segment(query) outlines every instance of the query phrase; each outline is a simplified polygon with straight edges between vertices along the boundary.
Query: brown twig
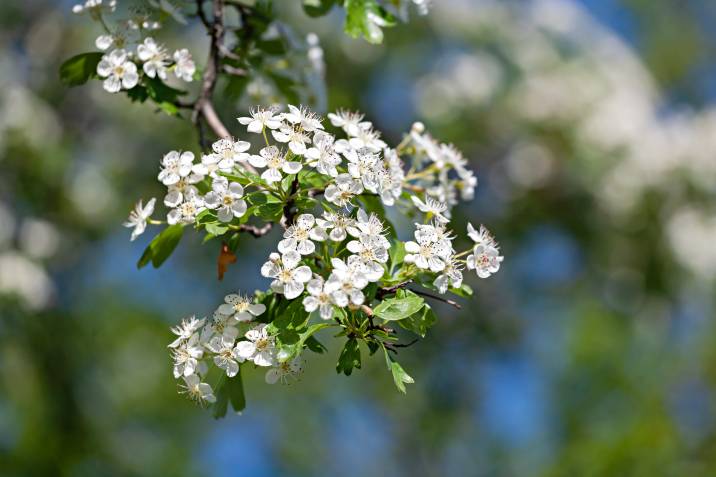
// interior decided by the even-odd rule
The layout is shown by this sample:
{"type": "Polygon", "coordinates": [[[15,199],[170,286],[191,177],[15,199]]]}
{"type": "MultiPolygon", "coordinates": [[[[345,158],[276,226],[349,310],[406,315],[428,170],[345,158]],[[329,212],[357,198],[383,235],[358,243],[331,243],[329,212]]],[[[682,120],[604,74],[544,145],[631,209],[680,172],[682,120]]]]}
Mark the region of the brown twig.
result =
{"type": "MultiPolygon", "coordinates": [[[[204,131],[201,121],[202,117],[206,123],[219,138],[227,138],[232,136],[217,114],[212,102],[212,97],[215,89],[218,76],[218,72],[221,62],[221,51],[223,47],[224,31],[223,17],[224,13],[224,0],[211,0],[213,17],[210,22],[202,8],[206,0],[196,0],[197,8],[197,15],[208,31],[210,38],[210,45],[207,63],[203,76],[201,88],[198,98],[193,104],[192,121],[197,128],[199,134],[201,147],[206,148],[204,131]]],[[[243,164],[244,168],[253,173],[257,171],[249,164],[243,164]]]]}
{"type": "Polygon", "coordinates": [[[270,222],[261,227],[253,226],[254,225],[243,224],[239,226],[239,231],[246,232],[255,237],[261,237],[269,233],[272,229],[273,223],[270,222]]]}
{"type": "Polygon", "coordinates": [[[415,290],[411,289],[413,293],[445,303],[458,309],[462,309],[462,306],[458,303],[452,300],[448,299],[419,290],[415,290]]]}

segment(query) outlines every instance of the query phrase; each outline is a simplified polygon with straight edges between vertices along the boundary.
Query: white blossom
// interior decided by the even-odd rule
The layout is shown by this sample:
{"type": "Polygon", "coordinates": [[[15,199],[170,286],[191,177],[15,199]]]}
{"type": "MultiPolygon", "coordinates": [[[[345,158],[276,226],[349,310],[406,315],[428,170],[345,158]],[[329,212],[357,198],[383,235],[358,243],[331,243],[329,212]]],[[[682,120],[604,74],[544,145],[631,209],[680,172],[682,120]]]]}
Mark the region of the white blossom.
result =
{"type": "Polygon", "coordinates": [[[217,217],[222,222],[230,222],[236,217],[241,217],[246,213],[247,207],[247,203],[243,198],[244,190],[240,183],[230,182],[224,177],[216,177],[212,183],[212,190],[205,195],[204,201],[207,208],[217,210],[217,217]]]}
{"type": "Polygon", "coordinates": [[[253,320],[253,318],[262,314],[266,311],[266,306],[260,303],[256,304],[251,301],[248,296],[246,296],[239,294],[230,294],[225,296],[225,303],[219,306],[218,311],[223,314],[227,315],[239,322],[245,322],[253,320]]]}
{"type": "Polygon", "coordinates": [[[177,346],[173,348],[172,354],[174,361],[174,366],[173,373],[175,378],[182,376],[188,376],[192,374],[196,371],[198,365],[198,361],[203,355],[203,350],[199,344],[199,335],[195,332],[187,340],[180,342],[177,346]]]}
{"type": "Polygon", "coordinates": [[[266,167],[266,170],[261,174],[261,178],[270,183],[277,182],[283,178],[281,171],[287,174],[297,174],[302,168],[302,163],[295,161],[287,161],[281,151],[275,146],[268,146],[260,149],[260,155],[250,155],[249,162],[255,167],[266,167]]]}
{"type": "Polygon", "coordinates": [[[243,125],[247,125],[247,131],[253,133],[262,133],[264,128],[277,129],[281,127],[281,118],[274,109],[265,109],[257,108],[250,111],[250,117],[242,117],[238,118],[239,123],[243,125]]]}
{"type": "Polygon", "coordinates": [[[482,244],[486,244],[493,245],[496,243],[493,237],[487,228],[483,227],[485,226],[481,224],[479,230],[476,230],[471,223],[468,223],[467,228],[467,233],[469,238],[477,245],[482,244]]]}
{"type": "Polygon", "coordinates": [[[418,268],[432,271],[433,272],[441,272],[446,268],[446,264],[453,252],[449,235],[443,226],[437,222],[433,225],[416,224],[416,229],[415,234],[416,241],[409,241],[405,243],[405,252],[406,250],[405,262],[415,264],[418,268]]]}
{"type": "Polygon", "coordinates": [[[310,268],[304,265],[300,266],[298,265],[301,259],[300,253],[293,251],[289,251],[281,255],[276,253],[272,253],[269,260],[261,267],[261,273],[263,277],[275,278],[270,287],[277,293],[282,293],[288,299],[293,299],[299,296],[304,290],[304,284],[310,280],[312,273],[310,268]]]}
{"type": "Polygon", "coordinates": [[[111,35],[99,35],[95,41],[95,45],[99,50],[104,51],[108,49],[115,43],[115,38],[111,35]]]}
{"type": "Polygon", "coordinates": [[[169,57],[165,48],[157,43],[153,38],[147,37],[142,44],[137,46],[137,56],[143,63],[143,70],[145,74],[151,78],[159,77],[160,79],[165,80],[167,76],[167,67],[169,64],[169,57]]]}
{"type": "Polygon", "coordinates": [[[312,241],[324,241],[327,237],[323,229],[315,227],[316,222],[314,216],[310,214],[300,214],[297,218],[294,224],[290,225],[283,234],[284,239],[279,242],[278,247],[279,252],[284,253],[295,250],[302,255],[307,255],[312,254],[315,250],[315,245],[312,241]]]}
{"type": "Polygon", "coordinates": [[[105,79],[103,83],[104,89],[111,93],[116,93],[123,89],[130,89],[137,85],[139,79],[136,65],[128,59],[127,51],[121,49],[117,49],[108,54],[103,55],[97,66],[97,74],[105,79]]]}
{"type": "Polygon", "coordinates": [[[387,145],[385,142],[380,139],[380,133],[371,127],[370,123],[364,123],[358,126],[357,134],[349,139],[349,143],[354,149],[359,150],[365,148],[373,152],[379,152],[384,149],[387,145]]]}
{"type": "Polygon", "coordinates": [[[76,14],[80,14],[89,11],[91,14],[93,10],[96,11],[105,10],[111,13],[115,11],[117,2],[114,0],[110,0],[103,2],[103,0],[87,0],[83,3],[77,4],[73,6],[72,11],[76,14]]]}
{"type": "Polygon", "coordinates": [[[221,369],[225,370],[227,377],[231,378],[237,375],[239,371],[239,362],[243,362],[244,358],[238,354],[238,350],[234,347],[235,338],[228,338],[224,336],[215,336],[206,344],[206,348],[216,355],[213,358],[215,365],[221,369]]]}
{"type": "Polygon", "coordinates": [[[161,162],[161,168],[158,177],[159,181],[168,186],[175,184],[183,178],[187,178],[191,175],[193,168],[194,154],[189,151],[180,152],[178,151],[171,151],[164,155],[161,162]]]}
{"type": "Polygon", "coordinates": [[[368,280],[372,282],[378,281],[384,273],[382,264],[387,262],[389,258],[388,250],[385,246],[384,242],[378,237],[374,237],[364,234],[362,234],[359,240],[352,240],[347,245],[347,249],[357,257],[359,258],[363,266],[363,272],[368,280]]]}
{"type": "MultiPolygon", "coordinates": [[[[330,289],[326,287],[323,277],[317,276],[308,282],[306,288],[309,294],[303,300],[304,309],[309,313],[319,310],[319,314],[322,319],[327,320],[331,319],[333,312],[334,299],[330,289]]],[[[347,299],[341,299],[344,307],[347,299]]]]}
{"type": "Polygon", "coordinates": [[[364,116],[362,113],[341,110],[334,113],[329,113],[328,117],[333,126],[342,128],[349,136],[357,136],[361,128],[370,128],[373,124],[363,120],[364,116]]]}
{"type": "Polygon", "coordinates": [[[273,337],[269,336],[266,324],[259,324],[248,331],[245,335],[246,341],[240,341],[236,347],[237,356],[248,361],[252,361],[259,366],[272,366],[275,362],[275,341],[273,337]]]}
{"type": "Polygon", "coordinates": [[[283,384],[288,384],[293,379],[297,379],[297,376],[303,372],[303,362],[300,357],[297,357],[288,362],[281,362],[267,371],[265,378],[266,383],[270,384],[274,384],[279,381],[283,384]]]}
{"type": "Polygon", "coordinates": [[[174,52],[173,57],[175,64],[174,72],[176,77],[187,82],[191,82],[196,71],[196,67],[191,55],[187,49],[181,49],[174,52]]]}
{"type": "Polygon", "coordinates": [[[197,188],[194,184],[204,179],[203,175],[195,173],[193,168],[192,173],[185,177],[181,177],[178,182],[167,187],[168,191],[164,199],[164,204],[168,207],[173,208],[179,205],[183,201],[185,196],[194,194],[196,196],[199,192],[197,188]]]}
{"type": "Polygon", "coordinates": [[[355,220],[351,217],[339,212],[324,212],[323,218],[317,218],[316,220],[317,228],[321,229],[324,233],[328,231],[328,238],[332,241],[337,242],[341,242],[347,238],[347,228],[354,226],[355,220]]]}
{"type": "Polygon", "coordinates": [[[345,207],[351,204],[352,199],[364,191],[363,185],[361,181],[353,178],[348,173],[342,173],[337,176],[334,182],[327,187],[324,194],[326,200],[340,207],[345,207]]]}
{"type": "Polygon", "coordinates": [[[448,288],[448,287],[459,288],[462,284],[463,279],[462,266],[454,257],[450,257],[446,262],[445,268],[443,270],[440,275],[437,276],[433,283],[440,293],[445,294],[448,288]]]}
{"type": "Polygon", "coordinates": [[[306,150],[305,156],[308,160],[308,165],[315,168],[318,172],[335,178],[338,174],[336,166],[340,165],[341,159],[335,149],[334,142],[335,138],[331,135],[323,131],[318,131],[314,134],[313,141],[314,146],[306,150]]]}
{"type": "Polygon", "coordinates": [[[245,162],[249,157],[248,151],[251,145],[245,141],[235,141],[226,138],[215,141],[212,145],[213,154],[218,158],[218,167],[220,171],[229,172],[237,162],[245,162]]]}
{"type": "Polygon", "coordinates": [[[194,193],[184,194],[181,202],[174,208],[169,211],[167,215],[167,223],[171,225],[178,224],[190,224],[194,223],[197,214],[204,210],[205,210],[205,204],[202,197],[194,193]]]}
{"type": "Polygon", "coordinates": [[[201,381],[200,377],[196,374],[192,374],[184,377],[185,385],[186,385],[185,390],[190,399],[201,404],[205,402],[210,403],[216,402],[216,398],[210,385],[201,381]]]}
{"type": "Polygon", "coordinates": [[[499,250],[494,242],[492,243],[485,242],[476,245],[473,250],[472,254],[467,257],[467,267],[470,271],[474,269],[480,278],[487,278],[498,271],[503,260],[503,257],[499,255],[499,250]]]}
{"type": "Polygon", "coordinates": [[[289,104],[288,106],[289,112],[283,113],[282,118],[286,121],[301,128],[304,131],[311,132],[319,129],[323,129],[321,118],[316,114],[304,107],[299,107],[289,104]]]}
{"type": "Polygon", "coordinates": [[[333,269],[325,285],[325,290],[330,293],[334,303],[340,307],[348,306],[349,301],[355,305],[362,305],[365,299],[362,289],[366,287],[369,282],[360,269],[362,265],[356,256],[350,256],[347,263],[338,258],[332,258],[331,263],[333,269]]]}
{"type": "Polygon", "coordinates": [[[182,342],[189,339],[204,323],[206,319],[198,319],[194,316],[191,316],[182,320],[181,324],[172,328],[171,331],[178,336],[176,340],[171,343],[168,347],[175,348],[182,342]]]}
{"type": "Polygon", "coordinates": [[[288,125],[283,125],[277,130],[272,130],[272,134],[275,140],[282,143],[288,143],[289,148],[295,155],[304,155],[307,149],[305,144],[310,144],[311,141],[309,136],[299,127],[288,125]]]}
{"type": "Polygon", "coordinates": [[[233,316],[222,313],[217,309],[213,314],[212,318],[201,331],[199,342],[202,343],[207,343],[215,336],[219,336],[235,342],[239,332],[236,327],[237,321],[233,319],[233,316]]]}
{"type": "Polygon", "coordinates": [[[442,222],[446,222],[450,221],[442,214],[448,209],[447,204],[442,203],[430,197],[425,196],[425,202],[416,196],[411,196],[411,199],[414,205],[422,212],[428,214],[428,218],[433,217],[442,222]]]}
{"type": "Polygon", "coordinates": [[[155,198],[151,198],[144,206],[141,199],[136,205],[135,209],[131,211],[127,221],[123,223],[123,226],[129,228],[134,228],[129,241],[133,241],[145,231],[148,219],[150,218],[154,211],[155,203],[155,198]]]}

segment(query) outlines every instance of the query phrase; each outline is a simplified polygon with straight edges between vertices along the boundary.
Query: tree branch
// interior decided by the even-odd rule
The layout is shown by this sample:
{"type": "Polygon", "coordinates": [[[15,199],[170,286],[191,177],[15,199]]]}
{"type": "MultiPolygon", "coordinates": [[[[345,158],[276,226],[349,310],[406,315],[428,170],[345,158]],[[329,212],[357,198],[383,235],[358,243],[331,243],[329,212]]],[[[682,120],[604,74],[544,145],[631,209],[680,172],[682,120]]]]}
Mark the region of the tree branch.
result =
{"type": "MultiPolygon", "coordinates": [[[[232,136],[217,114],[212,102],[212,98],[216,85],[221,59],[221,51],[223,47],[224,31],[223,17],[224,13],[224,0],[211,0],[213,17],[210,22],[203,9],[205,0],[196,0],[198,17],[207,29],[210,37],[210,45],[206,68],[203,75],[201,89],[198,97],[193,106],[192,121],[199,132],[201,148],[206,148],[203,126],[200,121],[202,117],[218,138],[227,138],[232,136]]],[[[250,164],[243,164],[244,168],[253,173],[257,172],[250,164]]]]}
{"type": "Polygon", "coordinates": [[[246,232],[255,237],[261,237],[268,234],[272,229],[273,225],[274,224],[270,222],[261,227],[245,224],[240,225],[238,230],[242,232],[246,232]]]}
{"type": "Polygon", "coordinates": [[[452,300],[448,299],[422,291],[410,289],[413,293],[445,303],[458,309],[462,309],[462,306],[458,303],[452,300]]]}

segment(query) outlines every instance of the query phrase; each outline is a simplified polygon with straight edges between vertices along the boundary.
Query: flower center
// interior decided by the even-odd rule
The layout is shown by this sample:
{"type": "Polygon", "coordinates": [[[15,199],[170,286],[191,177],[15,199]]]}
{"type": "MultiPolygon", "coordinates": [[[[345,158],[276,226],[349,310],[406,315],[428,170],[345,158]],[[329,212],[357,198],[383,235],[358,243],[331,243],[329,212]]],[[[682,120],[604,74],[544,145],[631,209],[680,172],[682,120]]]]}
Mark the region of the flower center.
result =
{"type": "Polygon", "coordinates": [[[277,156],[273,156],[275,157],[270,158],[267,162],[268,167],[272,169],[277,169],[281,167],[282,163],[282,158],[277,156]]]}
{"type": "Polygon", "coordinates": [[[301,241],[306,240],[308,239],[309,235],[309,234],[308,230],[302,228],[298,228],[295,234],[296,239],[301,241]]]}
{"type": "Polygon", "coordinates": [[[230,195],[225,195],[223,199],[223,203],[228,206],[233,204],[234,200],[233,199],[230,195]]]}
{"type": "Polygon", "coordinates": [[[285,269],[281,271],[279,275],[279,279],[284,282],[287,282],[292,280],[292,274],[291,270],[287,270],[285,269]]]}
{"type": "Polygon", "coordinates": [[[269,347],[269,340],[263,338],[258,340],[257,340],[255,344],[257,352],[258,351],[262,351],[269,347]]]}

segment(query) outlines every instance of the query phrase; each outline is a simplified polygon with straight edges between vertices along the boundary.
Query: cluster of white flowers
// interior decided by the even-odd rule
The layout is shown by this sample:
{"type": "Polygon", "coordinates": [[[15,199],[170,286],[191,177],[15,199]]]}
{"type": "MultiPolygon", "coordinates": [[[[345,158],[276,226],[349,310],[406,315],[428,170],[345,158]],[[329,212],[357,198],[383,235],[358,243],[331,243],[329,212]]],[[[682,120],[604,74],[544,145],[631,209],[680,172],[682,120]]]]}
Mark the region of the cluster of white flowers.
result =
{"type": "Polygon", "coordinates": [[[104,79],[103,86],[106,91],[113,93],[134,88],[140,81],[139,68],[149,78],[158,78],[166,82],[169,72],[173,72],[177,78],[187,82],[191,82],[196,71],[196,65],[187,49],[179,49],[170,54],[166,47],[160,44],[151,36],[141,37],[142,32],[160,29],[160,23],[149,19],[138,20],[134,19],[127,20],[122,28],[118,27],[113,32],[102,16],[106,13],[113,13],[116,9],[116,0],[105,1],[101,0],[87,0],[82,4],[78,4],[73,7],[73,12],[79,14],[88,13],[92,19],[99,21],[106,32],[96,38],[95,45],[100,51],[110,51],[103,56],[97,66],[97,74],[104,79]],[[132,51],[130,45],[136,42],[136,51],[132,51]],[[139,36],[132,41],[129,36],[139,36]]]}
{"type": "MultiPolygon", "coordinates": [[[[139,82],[139,75],[136,61],[140,61],[143,72],[147,77],[167,80],[169,70],[173,71],[176,77],[187,82],[192,81],[196,67],[187,49],[176,50],[171,57],[164,46],[160,45],[151,37],[147,37],[136,49],[136,55],[123,48],[116,49],[103,56],[97,67],[97,74],[104,79],[103,86],[105,90],[111,93],[117,93],[123,89],[128,90],[134,88],[139,82]]],[[[110,35],[101,35],[96,42],[96,46],[102,50],[106,50],[119,41],[110,35]]]]}
{"type": "MultiPolygon", "coordinates": [[[[329,116],[332,125],[346,133],[346,138],[338,138],[325,130],[321,118],[309,110],[291,105],[286,113],[275,109],[256,109],[238,121],[263,144],[255,154],[249,141],[227,138],[217,140],[199,162],[191,151],[171,151],[162,158],[157,179],[168,189],[163,201],[168,210],[165,223],[205,227],[208,222],[231,236],[242,231],[249,214],[284,225],[283,236],[260,270],[262,276],[271,279],[269,296],[276,297],[283,306],[295,300],[308,319],[313,314],[323,320],[340,320],[358,310],[370,314],[375,305],[376,289],[401,286],[418,279],[441,293],[462,288],[464,266],[484,279],[498,271],[502,260],[497,243],[482,225],[478,231],[468,224],[468,233],[475,246],[459,254],[453,247],[454,235],[449,229],[449,210],[457,195],[472,196],[476,182],[461,154],[454,147],[436,142],[417,125],[396,149],[391,149],[361,114],[342,111],[329,116]],[[368,210],[367,195],[378,197],[388,207],[398,203],[426,219],[416,225],[414,240],[404,242],[404,254],[397,266],[390,258],[394,247],[400,251],[403,245],[391,235],[383,216],[368,210]],[[319,214],[315,200],[302,208],[294,202],[299,197],[310,198],[322,194],[325,199],[319,214]],[[273,205],[275,213],[262,214],[263,205],[273,205]],[[411,167],[405,172],[403,156],[410,156],[411,167]],[[456,170],[456,178],[447,175],[456,170]]],[[[286,343],[280,342],[271,316],[255,324],[250,322],[267,308],[239,295],[229,295],[210,320],[189,319],[173,330],[179,337],[172,344],[175,377],[185,379],[189,395],[204,402],[215,398],[205,377],[211,362],[230,378],[236,376],[243,361],[270,368],[266,375],[267,382],[284,382],[301,370],[300,350],[286,351],[286,343]]],[[[155,204],[154,198],[145,205],[140,202],[125,225],[133,228],[132,240],[144,231],[147,223],[160,223],[150,218],[155,204]]]]}
{"type": "Polygon", "coordinates": [[[327,320],[332,318],[334,307],[344,308],[350,305],[359,306],[366,301],[362,290],[370,283],[378,282],[385,272],[384,265],[388,260],[390,244],[386,237],[383,224],[375,214],[368,215],[363,209],[357,209],[357,217],[353,218],[338,212],[326,212],[321,219],[309,214],[303,214],[284,232],[284,239],[277,245],[280,253],[272,253],[260,271],[264,277],[272,278],[271,289],[275,292],[284,295],[286,299],[292,300],[302,295],[305,289],[307,293],[303,300],[304,309],[310,313],[318,310],[321,318],[327,320]],[[326,263],[327,277],[314,273],[308,265],[300,265],[302,260],[306,260],[317,250],[314,241],[320,242],[329,241],[341,243],[349,236],[353,239],[347,243],[346,248],[351,254],[344,259],[334,257],[330,259],[330,270],[326,263]]]}
{"type": "Polygon", "coordinates": [[[280,361],[275,339],[268,333],[266,323],[251,323],[266,311],[266,306],[260,303],[254,303],[254,299],[240,294],[230,294],[225,297],[225,302],[216,309],[211,319],[191,317],[184,319],[180,325],[171,329],[177,338],[167,346],[171,349],[174,364],[173,374],[176,379],[183,379],[189,397],[201,403],[213,403],[216,399],[211,385],[205,382],[209,371],[209,364],[212,363],[230,378],[235,377],[239,372],[239,363],[250,362],[257,366],[270,368],[266,374],[265,381],[272,384],[279,381],[286,383],[289,377],[296,377],[302,370],[301,360],[297,359],[280,361]]]}

